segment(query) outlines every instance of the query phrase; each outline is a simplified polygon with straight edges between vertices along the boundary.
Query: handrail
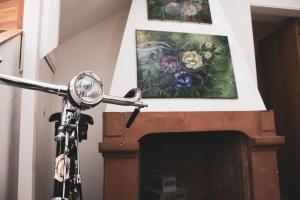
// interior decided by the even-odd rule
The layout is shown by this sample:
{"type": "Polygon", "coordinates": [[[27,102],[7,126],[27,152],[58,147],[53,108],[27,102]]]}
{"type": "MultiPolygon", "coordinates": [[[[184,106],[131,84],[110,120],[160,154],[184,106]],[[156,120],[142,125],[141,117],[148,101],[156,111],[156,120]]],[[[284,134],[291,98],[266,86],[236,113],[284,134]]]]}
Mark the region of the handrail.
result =
{"type": "Polygon", "coordinates": [[[1,45],[10,40],[18,36],[19,35],[21,35],[23,31],[21,30],[23,29],[10,29],[12,30],[3,31],[5,32],[0,32],[0,45],[1,45]]]}

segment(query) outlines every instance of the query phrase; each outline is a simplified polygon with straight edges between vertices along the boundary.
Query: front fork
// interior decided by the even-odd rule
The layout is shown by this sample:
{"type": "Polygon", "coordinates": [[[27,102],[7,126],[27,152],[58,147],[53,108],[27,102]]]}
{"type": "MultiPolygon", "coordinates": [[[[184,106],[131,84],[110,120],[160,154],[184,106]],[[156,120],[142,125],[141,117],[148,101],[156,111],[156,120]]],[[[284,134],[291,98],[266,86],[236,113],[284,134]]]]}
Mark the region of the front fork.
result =
{"type": "Polygon", "coordinates": [[[80,173],[78,149],[79,141],[79,136],[78,125],[80,114],[80,110],[74,107],[65,99],[63,99],[63,106],[62,113],[59,115],[60,117],[56,123],[55,130],[56,152],[55,166],[54,185],[53,196],[52,200],[82,200],[81,180],[80,173]]]}

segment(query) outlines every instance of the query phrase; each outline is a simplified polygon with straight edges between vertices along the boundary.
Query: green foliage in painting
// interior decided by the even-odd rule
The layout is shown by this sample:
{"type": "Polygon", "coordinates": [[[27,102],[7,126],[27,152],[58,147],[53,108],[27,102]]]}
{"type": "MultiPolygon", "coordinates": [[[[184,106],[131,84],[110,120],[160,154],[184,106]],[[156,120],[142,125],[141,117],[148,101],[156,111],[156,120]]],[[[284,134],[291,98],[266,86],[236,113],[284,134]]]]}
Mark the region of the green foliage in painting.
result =
{"type": "Polygon", "coordinates": [[[168,20],[184,22],[208,23],[212,23],[209,4],[209,0],[147,0],[148,8],[148,18],[156,20],[168,20]]]}
{"type": "Polygon", "coordinates": [[[218,36],[182,33],[136,30],[137,44],[137,62],[138,86],[142,91],[143,97],[150,98],[217,98],[232,99],[237,98],[237,93],[228,40],[226,36],[218,36]]]}

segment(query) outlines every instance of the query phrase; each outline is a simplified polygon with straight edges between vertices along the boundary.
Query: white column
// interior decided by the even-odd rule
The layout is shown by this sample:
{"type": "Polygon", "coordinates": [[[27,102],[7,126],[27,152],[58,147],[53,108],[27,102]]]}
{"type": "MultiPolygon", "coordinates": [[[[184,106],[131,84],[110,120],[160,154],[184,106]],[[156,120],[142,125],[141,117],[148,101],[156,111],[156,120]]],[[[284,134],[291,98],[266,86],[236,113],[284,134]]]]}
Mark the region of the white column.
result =
{"type": "MultiPolygon", "coordinates": [[[[21,97],[20,131],[19,152],[19,171],[18,175],[19,179],[18,184],[18,200],[31,200],[35,199],[35,145],[36,136],[35,125],[36,107],[37,101],[35,93],[33,91],[23,90],[21,97]]],[[[24,32],[22,54],[23,59],[21,63],[23,71],[23,78],[36,80],[38,75],[40,40],[41,20],[41,16],[43,0],[26,0],[24,7],[24,15],[23,28],[24,32]]]]}

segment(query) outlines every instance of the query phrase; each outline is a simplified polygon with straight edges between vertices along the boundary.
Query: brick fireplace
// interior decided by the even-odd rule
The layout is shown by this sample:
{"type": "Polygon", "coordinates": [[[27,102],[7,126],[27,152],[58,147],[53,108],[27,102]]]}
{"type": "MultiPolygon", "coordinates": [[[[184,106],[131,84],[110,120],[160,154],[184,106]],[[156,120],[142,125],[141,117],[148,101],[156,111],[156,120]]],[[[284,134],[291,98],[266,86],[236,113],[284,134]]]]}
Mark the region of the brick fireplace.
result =
{"type": "Polygon", "coordinates": [[[186,188],[189,200],[211,200],[215,199],[226,200],[280,200],[280,195],[277,168],[276,151],[279,145],[284,144],[284,137],[276,135],[273,112],[269,111],[264,112],[255,111],[247,112],[144,112],[139,115],[131,129],[126,129],[125,125],[130,113],[120,113],[110,112],[104,113],[104,119],[103,141],[98,147],[104,158],[104,200],[148,200],[144,192],[150,183],[151,177],[158,175],[176,175],[178,186],[186,188]]]}

